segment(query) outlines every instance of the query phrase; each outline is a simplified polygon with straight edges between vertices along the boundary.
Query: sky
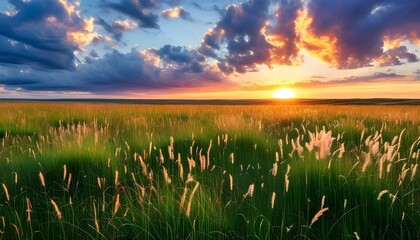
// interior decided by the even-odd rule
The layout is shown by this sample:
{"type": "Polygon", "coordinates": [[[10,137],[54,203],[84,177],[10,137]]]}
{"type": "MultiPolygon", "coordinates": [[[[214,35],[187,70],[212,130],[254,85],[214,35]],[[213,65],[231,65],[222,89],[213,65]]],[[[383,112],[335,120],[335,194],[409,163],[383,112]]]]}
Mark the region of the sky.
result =
{"type": "Polygon", "coordinates": [[[0,98],[104,98],[191,99],[239,99],[272,98],[279,95],[278,89],[291,89],[295,98],[420,98],[420,0],[250,0],[246,1],[228,0],[10,0],[1,0],[0,5],[0,98]]]}

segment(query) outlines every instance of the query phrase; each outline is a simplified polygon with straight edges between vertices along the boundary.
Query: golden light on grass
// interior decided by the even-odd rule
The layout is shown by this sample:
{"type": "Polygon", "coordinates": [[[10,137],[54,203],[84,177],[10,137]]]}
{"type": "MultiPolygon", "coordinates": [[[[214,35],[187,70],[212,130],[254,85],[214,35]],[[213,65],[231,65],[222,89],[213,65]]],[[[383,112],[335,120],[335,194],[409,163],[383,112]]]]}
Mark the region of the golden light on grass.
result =
{"type": "Polygon", "coordinates": [[[279,99],[290,99],[295,97],[295,95],[296,95],[294,90],[290,88],[281,88],[274,91],[273,97],[279,99]]]}

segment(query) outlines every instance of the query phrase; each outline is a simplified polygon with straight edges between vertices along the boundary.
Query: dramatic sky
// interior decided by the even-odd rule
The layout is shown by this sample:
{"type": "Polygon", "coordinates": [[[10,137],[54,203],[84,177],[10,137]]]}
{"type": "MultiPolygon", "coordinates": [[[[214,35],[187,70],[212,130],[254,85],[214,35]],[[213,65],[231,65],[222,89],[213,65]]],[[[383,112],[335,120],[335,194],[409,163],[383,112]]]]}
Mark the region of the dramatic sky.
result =
{"type": "Polygon", "coordinates": [[[278,88],[291,88],[299,98],[420,98],[420,0],[250,0],[246,1],[224,0],[0,0],[0,98],[90,98],[271,98],[278,88]]]}

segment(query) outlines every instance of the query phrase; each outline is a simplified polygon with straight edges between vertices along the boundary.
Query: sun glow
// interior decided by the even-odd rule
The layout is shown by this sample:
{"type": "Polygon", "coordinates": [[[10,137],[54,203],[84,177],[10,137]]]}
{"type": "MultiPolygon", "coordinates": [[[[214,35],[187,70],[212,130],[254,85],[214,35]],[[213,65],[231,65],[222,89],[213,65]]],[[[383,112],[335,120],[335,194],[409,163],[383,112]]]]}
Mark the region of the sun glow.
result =
{"type": "Polygon", "coordinates": [[[287,88],[281,88],[276,90],[275,89],[273,97],[275,98],[282,99],[289,99],[294,97],[295,95],[295,93],[293,89],[287,88]]]}

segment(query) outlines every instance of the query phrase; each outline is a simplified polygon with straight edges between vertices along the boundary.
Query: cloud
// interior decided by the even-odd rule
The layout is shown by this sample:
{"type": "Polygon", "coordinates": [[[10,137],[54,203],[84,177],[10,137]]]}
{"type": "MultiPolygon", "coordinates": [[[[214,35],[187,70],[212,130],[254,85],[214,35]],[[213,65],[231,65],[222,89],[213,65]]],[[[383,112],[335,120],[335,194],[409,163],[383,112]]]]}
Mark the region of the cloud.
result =
{"type": "Polygon", "coordinates": [[[75,66],[73,62],[75,59],[74,51],[80,50],[94,39],[98,34],[93,31],[93,18],[83,18],[77,9],[78,5],[66,2],[65,0],[34,0],[30,1],[8,1],[14,8],[13,14],[0,13],[0,33],[0,64],[22,64],[45,69],[74,69],[75,66]]]}
{"type": "Polygon", "coordinates": [[[224,10],[215,6],[215,10],[221,14],[221,18],[216,25],[204,35],[199,51],[203,54],[217,60],[220,70],[226,73],[257,71],[257,65],[264,64],[268,66],[277,65],[300,65],[303,61],[302,50],[326,63],[339,69],[347,69],[358,68],[375,65],[384,66],[397,65],[419,61],[416,54],[411,52],[407,47],[402,45],[405,39],[414,44],[420,44],[420,17],[417,13],[420,9],[420,2],[409,0],[393,1],[389,0],[369,1],[358,0],[352,1],[318,0],[305,1],[301,0],[292,1],[286,0],[271,1],[263,0],[249,0],[239,5],[230,5],[224,10]],[[275,14],[271,17],[271,11],[275,6],[275,14]]]}
{"type": "Polygon", "coordinates": [[[239,5],[229,5],[226,10],[222,18],[217,22],[216,26],[205,33],[199,49],[200,53],[218,60],[219,69],[225,73],[237,72],[242,73],[250,71],[256,71],[256,65],[265,63],[270,57],[270,50],[271,46],[267,41],[261,30],[267,25],[267,15],[270,0],[256,0],[246,2],[239,5]]]}
{"type": "Polygon", "coordinates": [[[294,65],[298,64],[302,62],[301,56],[299,54],[299,48],[300,36],[298,32],[296,24],[296,20],[300,13],[303,9],[303,4],[302,0],[295,0],[291,1],[287,0],[281,0],[280,5],[277,9],[275,13],[276,24],[265,31],[266,38],[273,47],[271,51],[271,64],[288,65],[294,65]]]}
{"type": "Polygon", "coordinates": [[[160,60],[166,67],[175,68],[179,71],[183,71],[197,73],[203,72],[207,67],[206,58],[196,50],[188,50],[184,47],[168,45],[166,45],[161,48],[156,50],[157,49],[149,49],[145,51],[160,60]]]}
{"type": "Polygon", "coordinates": [[[403,79],[408,77],[404,75],[400,75],[393,73],[376,72],[370,75],[358,76],[352,76],[340,79],[336,79],[316,80],[312,80],[300,82],[293,84],[292,83],[293,87],[302,88],[316,88],[330,86],[335,86],[348,85],[362,83],[368,83],[377,82],[381,83],[388,81],[393,81],[397,79],[403,79]]]}
{"type": "Polygon", "coordinates": [[[224,15],[225,11],[225,9],[219,8],[215,3],[213,6],[213,10],[217,12],[221,17],[224,15]]]}
{"type": "Polygon", "coordinates": [[[169,19],[175,19],[180,18],[184,20],[191,21],[192,21],[192,19],[191,14],[181,7],[174,7],[176,8],[167,9],[162,11],[161,14],[164,18],[169,19]]]}
{"type": "Polygon", "coordinates": [[[377,60],[381,66],[382,66],[400,65],[404,63],[400,60],[404,59],[409,63],[416,62],[418,61],[417,57],[415,54],[408,52],[408,51],[407,47],[403,46],[399,46],[399,47],[392,48],[384,52],[383,53],[377,60]]]}
{"type": "Polygon", "coordinates": [[[158,20],[158,16],[150,11],[156,9],[158,5],[157,1],[153,0],[122,0],[118,2],[106,2],[104,5],[114,10],[122,13],[138,21],[138,26],[144,28],[159,29],[158,20]]]}
{"type": "Polygon", "coordinates": [[[112,34],[113,38],[118,41],[121,41],[122,36],[124,32],[130,31],[136,28],[137,24],[136,23],[129,20],[117,20],[112,22],[112,24],[108,24],[104,19],[100,18],[96,19],[95,23],[103,27],[105,31],[112,34]]]}
{"type": "Polygon", "coordinates": [[[50,71],[32,70],[24,71],[17,67],[0,67],[0,83],[13,88],[17,88],[28,91],[68,91],[87,92],[99,94],[105,94],[131,92],[141,92],[154,90],[161,91],[187,87],[190,88],[202,87],[224,83],[223,79],[218,72],[202,62],[200,58],[194,52],[179,47],[170,46],[155,50],[150,49],[142,52],[132,49],[131,52],[124,54],[115,50],[107,53],[100,59],[93,51],[88,62],[78,65],[75,71],[70,71],[60,70],[50,71]],[[193,67],[196,63],[201,64],[199,71],[193,67]]]}
{"type": "Polygon", "coordinates": [[[393,1],[389,0],[371,1],[356,0],[352,1],[318,0],[310,0],[306,10],[301,12],[299,19],[301,29],[303,29],[301,47],[313,55],[333,66],[340,68],[357,68],[369,66],[378,59],[382,60],[381,65],[391,65],[400,64],[401,59],[413,60],[415,58],[412,53],[408,53],[407,50],[401,52],[401,48],[389,51],[384,50],[387,44],[393,44],[391,48],[400,47],[402,40],[409,40],[413,42],[418,43],[420,39],[419,31],[420,27],[420,16],[418,12],[420,9],[420,2],[408,0],[393,1]]]}

